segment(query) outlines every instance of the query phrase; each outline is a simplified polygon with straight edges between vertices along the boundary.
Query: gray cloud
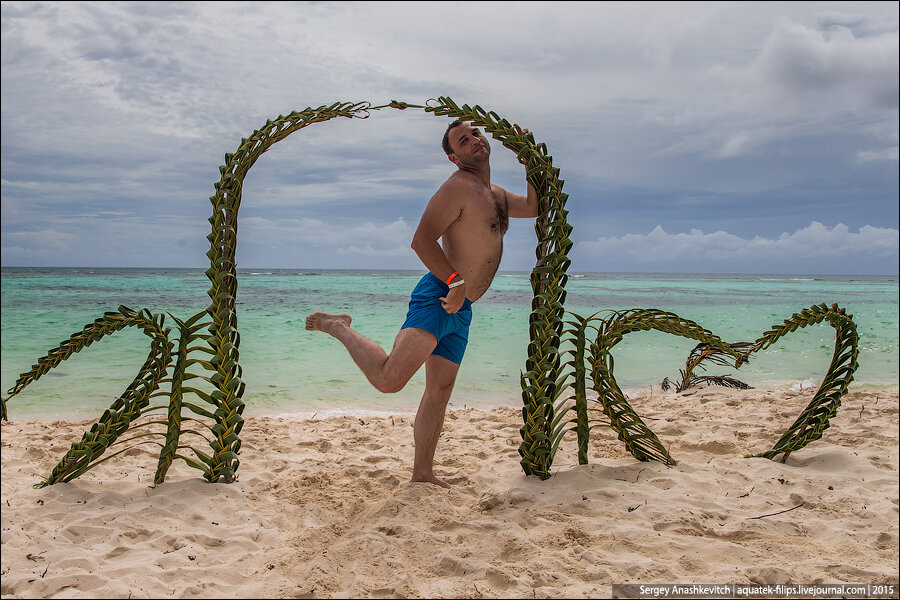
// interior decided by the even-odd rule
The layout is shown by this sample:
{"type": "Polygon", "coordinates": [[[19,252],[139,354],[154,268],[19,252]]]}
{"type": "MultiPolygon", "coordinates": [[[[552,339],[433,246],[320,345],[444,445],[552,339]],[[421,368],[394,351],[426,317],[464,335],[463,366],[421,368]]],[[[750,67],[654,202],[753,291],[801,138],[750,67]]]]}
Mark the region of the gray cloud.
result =
{"type": "Polygon", "coordinates": [[[744,265],[738,272],[758,272],[754,269],[762,264],[773,266],[789,255],[796,264],[813,263],[824,260],[845,262],[852,264],[859,258],[889,260],[897,255],[900,245],[898,230],[866,226],[853,233],[843,223],[831,228],[815,221],[805,228],[770,239],[757,236],[745,238],[723,231],[705,233],[698,229],[685,233],[669,234],[660,225],[647,234],[629,234],[619,237],[597,239],[580,243],[573,254],[603,256],[605,260],[628,265],[655,265],[659,270],[666,271],[678,267],[685,273],[699,269],[705,272],[717,272],[724,266],[734,270],[736,265],[744,265]]]}
{"type": "MultiPolygon", "coordinates": [[[[2,4],[2,264],[55,264],[50,247],[67,247],[66,259],[94,264],[136,264],[155,255],[162,265],[204,260],[203,239],[191,243],[193,231],[204,231],[216,169],[245,136],[278,114],[340,100],[420,101],[439,95],[482,105],[530,128],[549,147],[564,176],[579,240],[622,239],[662,226],[672,235],[721,229],[740,239],[777,239],[783,232],[805,230],[816,220],[830,230],[842,223],[856,232],[867,226],[897,230],[898,10],[892,3],[770,4],[519,3],[513,11],[504,3],[176,3],[6,2],[2,4]],[[111,254],[99,247],[102,243],[127,238],[131,249],[111,254]],[[35,232],[43,232],[51,242],[42,250],[35,232]]],[[[266,221],[302,228],[305,219],[359,233],[366,223],[386,232],[396,223],[415,224],[427,200],[451,169],[436,144],[445,122],[420,112],[383,111],[367,120],[313,126],[272,148],[247,176],[241,226],[258,264],[304,253],[294,243],[293,255],[265,249],[265,242],[290,244],[290,228],[283,225],[253,244],[252,231],[266,221]]],[[[401,259],[409,240],[393,244],[363,237],[357,242],[329,246],[340,265],[362,267],[401,259]]],[[[534,235],[525,226],[508,238],[508,249],[503,268],[527,268],[534,235]]],[[[522,192],[521,170],[510,154],[495,143],[494,177],[501,185],[522,192]]],[[[897,258],[852,251],[842,269],[869,268],[873,259],[884,272],[896,272],[897,258]]],[[[589,263],[584,267],[618,271],[619,265],[589,263]]],[[[305,253],[329,266],[329,254],[305,253]]],[[[704,237],[705,243],[725,243],[725,238],[704,237]]],[[[636,257],[628,268],[642,269],[636,257]]]]}
{"type": "MultiPolygon", "coordinates": [[[[850,108],[860,105],[889,110],[896,109],[898,102],[898,87],[896,66],[898,62],[898,34],[896,30],[857,36],[852,29],[836,21],[836,15],[832,14],[826,25],[818,29],[791,22],[779,22],[763,48],[757,64],[762,76],[772,82],[776,88],[783,88],[790,97],[800,93],[803,100],[809,100],[815,95],[831,92],[842,95],[844,105],[850,108]]],[[[857,17],[857,31],[867,20],[857,17]]]]}

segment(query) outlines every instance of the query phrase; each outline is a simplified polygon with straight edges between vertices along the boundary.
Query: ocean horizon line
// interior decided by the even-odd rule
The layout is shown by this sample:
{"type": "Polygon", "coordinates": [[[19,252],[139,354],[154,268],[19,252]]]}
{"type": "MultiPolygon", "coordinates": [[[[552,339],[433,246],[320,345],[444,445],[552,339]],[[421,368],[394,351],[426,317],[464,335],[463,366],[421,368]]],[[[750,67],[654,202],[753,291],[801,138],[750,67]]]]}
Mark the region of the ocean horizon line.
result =
{"type": "MultiPolygon", "coordinates": [[[[858,277],[892,279],[900,279],[900,274],[844,273],[780,272],[758,272],[754,271],[740,272],[707,271],[596,271],[569,269],[567,275],[610,275],[619,276],[628,275],[651,276],[690,276],[694,275],[730,277],[792,277],[823,278],[858,277]]],[[[425,272],[426,268],[416,269],[400,268],[394,269],[359,267],[281,267],[241,266],[237,268],[238,273],[251,274],[255,272],[275,273],[280,272],[291,272],[300,274],[313,273],[406,273],[413,274],[425,272]]],[[[70,271],[88,270],[97,271],[206,271],[209,266],[159,266],[155,267],[121,266],[38,266],[0,265],[0,270],[21,271],[39,271],[43,270],[70,271]]],[[[503,275],[531,274],[532,270],[499,269],[496,274],[503,275]]]]}

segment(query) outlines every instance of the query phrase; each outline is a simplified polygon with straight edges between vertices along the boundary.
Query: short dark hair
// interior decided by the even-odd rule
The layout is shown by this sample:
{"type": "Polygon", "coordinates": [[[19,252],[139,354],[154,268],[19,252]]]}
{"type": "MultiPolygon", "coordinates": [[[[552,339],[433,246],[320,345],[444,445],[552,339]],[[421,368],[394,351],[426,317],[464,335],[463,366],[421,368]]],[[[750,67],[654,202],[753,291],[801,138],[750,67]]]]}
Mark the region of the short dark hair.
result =
{"type": "Polygon", "coordinates": [[[443,136],[442,141],[442,147],[444,151],[448,156],[453,153],[449,140],[449,135],[450,131],[456,127],[460,126],[463,122],[457,119],[449,124],[443,136]]]}

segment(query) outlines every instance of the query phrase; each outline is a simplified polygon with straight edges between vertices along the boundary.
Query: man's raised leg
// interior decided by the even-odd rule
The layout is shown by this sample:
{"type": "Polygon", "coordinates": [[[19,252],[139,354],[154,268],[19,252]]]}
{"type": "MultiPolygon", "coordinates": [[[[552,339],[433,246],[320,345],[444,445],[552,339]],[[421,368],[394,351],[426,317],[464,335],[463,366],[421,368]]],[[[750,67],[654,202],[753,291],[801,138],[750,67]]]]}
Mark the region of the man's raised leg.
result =
{"type": "Polygon", "coordinates": [[[429,482],[447,488],[451,486],[433,474],[433,460],[443,424],[446,410],[460,365],[438,355],[430,355],[426,361],[426,383],[425,390],[416,415],[414,426],[415,455],[411,482],[429,482]]]}
{"type": "Polygon", "coordinates": [[[426,330],[413,327],[402,329],[395,338],[394,347],[389,355],[376,343],[350,328],[351,316],[344,314],[336,315],[318,312],[310,315],[306,318],[306,329],[324,332],[339,340],[349,352],[351,357],[375,388],[384,393],[393,393],[401,390],[426,360],[437,345],[436,337],[426,330]]]}

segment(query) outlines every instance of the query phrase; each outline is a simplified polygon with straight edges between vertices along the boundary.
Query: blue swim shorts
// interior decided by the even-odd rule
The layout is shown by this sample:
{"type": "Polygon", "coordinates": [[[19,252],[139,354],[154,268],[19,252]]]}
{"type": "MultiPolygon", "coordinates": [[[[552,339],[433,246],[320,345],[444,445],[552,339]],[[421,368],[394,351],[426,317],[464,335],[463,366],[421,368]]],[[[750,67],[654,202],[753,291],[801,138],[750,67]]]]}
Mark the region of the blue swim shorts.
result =
{"type": "Polygon", "coordinates": [[[439,298],[446,297],[450,287],[429,271],[419,282],[411,294],[406,320],[401,328],[417,327],[432,333],[437,339],[437,345],[432,354],[441,356],[457,364],[461,363],[467,345],[469,329],[472,318],[471,303],[467,298],[458,312],[454,314],[447,314],[439,298]]]}

